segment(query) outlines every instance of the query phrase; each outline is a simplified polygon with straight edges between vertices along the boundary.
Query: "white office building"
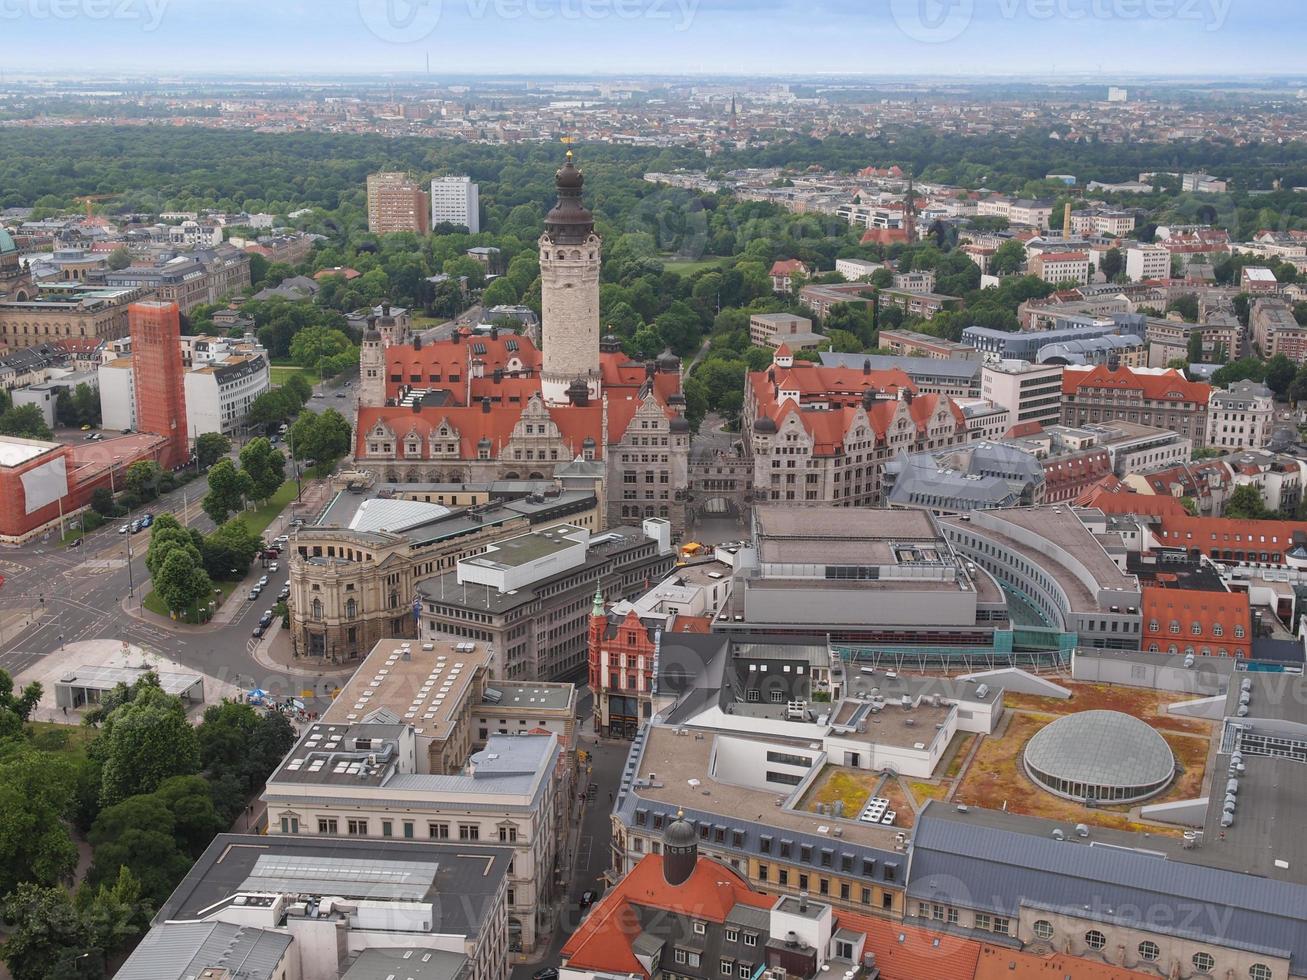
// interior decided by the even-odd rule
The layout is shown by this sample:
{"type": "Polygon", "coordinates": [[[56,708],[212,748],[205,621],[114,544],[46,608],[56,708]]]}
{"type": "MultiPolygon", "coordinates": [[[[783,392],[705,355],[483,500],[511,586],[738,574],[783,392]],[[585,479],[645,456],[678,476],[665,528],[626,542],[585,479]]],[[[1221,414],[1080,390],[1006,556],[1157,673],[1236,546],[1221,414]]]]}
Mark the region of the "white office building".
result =
{"type": "Polygon", "coordinates": [[[471,234],[479,233],[479,186],[467,176],[446,176],[433,179],[431,186],[431,223],[433,228],[438,224],[444,222],[465,226],[471,234]]]}
{"type": "Polygon", "coordinates": [[[217,432],[230,435],[238,430],[255,399],[270,388],[270,372],[267,357],[261,353],[236,355],[220,362],[210,363],[187,372],[184,377],[184,386],[188,433],[192,439],[206,433],[217,432]]]}

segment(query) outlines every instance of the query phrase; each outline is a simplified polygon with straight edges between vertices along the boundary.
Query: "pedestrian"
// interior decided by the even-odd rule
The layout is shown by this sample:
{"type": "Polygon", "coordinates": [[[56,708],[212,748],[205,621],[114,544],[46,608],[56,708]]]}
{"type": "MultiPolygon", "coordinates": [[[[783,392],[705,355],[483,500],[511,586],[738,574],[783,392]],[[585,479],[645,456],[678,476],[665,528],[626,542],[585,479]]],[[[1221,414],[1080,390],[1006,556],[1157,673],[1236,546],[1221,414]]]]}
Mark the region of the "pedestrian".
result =
{"type": "Polygon", "coordinates": [[[67,716],[68,712],[67,706],[63,706],[62,710],[65,717],[67,716]]]}

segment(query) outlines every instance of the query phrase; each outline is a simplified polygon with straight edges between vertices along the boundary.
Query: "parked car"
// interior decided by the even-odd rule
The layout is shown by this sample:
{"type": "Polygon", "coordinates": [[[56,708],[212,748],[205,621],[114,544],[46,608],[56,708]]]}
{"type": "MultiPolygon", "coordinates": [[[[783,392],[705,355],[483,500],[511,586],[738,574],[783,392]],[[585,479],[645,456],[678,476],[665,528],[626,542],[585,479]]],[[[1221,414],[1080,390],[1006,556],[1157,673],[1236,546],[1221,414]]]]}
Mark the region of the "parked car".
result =
{"type": "Polygon", "coordinates": [[[126,524],[119,528],[118,532],[120,535],[127,534],[131,531],[130,525],[126,524]]]}
{"type": "Polygon", "coordinates": [[[320,392],[315,392],[312,396],[313,399],[321,399],[325,396],[320,392]]]}
{"type": "Polygon", "coordinates": [[[141,520],[138,519],[131,522],[130,527],[130,533],[133,534],[137,533],[142,530],[144,526],[141,520]]]}
{"type": "Polygon", "coordinates": [[[266,627],[273,621],[273,614],[272,610],[266,610],[261,616],[259,620],[259,626],[266,627]]]}
{"type": "Polygon", "coordinates": [[[251,588],[248,597],[251,602],[257,600],[262,591],[260,587],[256,586],[251,588]]]}
{"type": "Polygon", "coordinates": [[[582,895],[579,901],[579,907],[584,910],[593,905],[599,899],[599,893],[594,890],[586,890],[582,895]]]}
{"type": "Polygon", "coordinates": [[[154,518],[152,514],[147,513],[142,516],[140,520],[143,528],[147,528],[152,525],[154,518]]]}
{"type": "Polygon", "coordinates": [[[279,563],[275,561],[269,565],[268,570],[270,574],[275,574],[279,572],[279,563]]]}
{"type": "Polygon", "coordinates": [[[285,602],[288,598],[290,594],[290,586],[285,584],[279,592],[277,598],[281,602],[285,602]]]}
{"type": "Polygon", "coordinates": [[[347,397],[346,393],[342,391],[336,393],[335,397],[338,399],[343,399],[347,397]]]}
{"type": "Polygon", "coordinates": [[[257,638],[262,637],[266,631],[266,624],[261,622],[253,628],[252,635],[257,638]]]}
{"type": "Polygon", "coordinates": [[[559,969],[552,967],[546,967],[533,973],[532,980],[558,980],[559,974],[559,969]]]}

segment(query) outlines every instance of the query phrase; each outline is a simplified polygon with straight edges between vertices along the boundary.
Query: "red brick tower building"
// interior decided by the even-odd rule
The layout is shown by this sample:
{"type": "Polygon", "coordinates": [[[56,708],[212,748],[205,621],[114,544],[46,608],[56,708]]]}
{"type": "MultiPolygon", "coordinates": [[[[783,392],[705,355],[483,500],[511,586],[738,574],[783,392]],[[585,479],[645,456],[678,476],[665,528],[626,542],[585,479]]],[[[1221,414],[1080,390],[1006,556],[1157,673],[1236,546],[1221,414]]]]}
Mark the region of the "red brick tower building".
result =
{"type": "Polygon", "coordinates": [[[184,374],[180,345],[180,318],[178,305],[173,302],[141,302],[130,305],[129,317],[134,379],[137,404],[137,423],[139,431],[162,436],[169,441],[160,458],[160,465],[170,468],[185,464],[190,459],[184,391],[184,374]]]}

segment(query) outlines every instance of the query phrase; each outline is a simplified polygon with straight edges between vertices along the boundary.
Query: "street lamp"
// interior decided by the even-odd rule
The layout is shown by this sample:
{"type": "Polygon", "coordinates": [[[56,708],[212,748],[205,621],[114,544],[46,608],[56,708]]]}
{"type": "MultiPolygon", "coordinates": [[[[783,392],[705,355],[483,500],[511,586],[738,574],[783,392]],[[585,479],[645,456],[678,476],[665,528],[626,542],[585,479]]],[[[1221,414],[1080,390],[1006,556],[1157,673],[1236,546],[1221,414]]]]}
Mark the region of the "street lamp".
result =
{"type": "Polygon", "coordinates": [[[127,555],[127,567],[129,579],[129,598],[134,598],[134,584],[132,572],[132,567],[133,553],[131,540],[129,535],[126,545],[127,555]]]}

